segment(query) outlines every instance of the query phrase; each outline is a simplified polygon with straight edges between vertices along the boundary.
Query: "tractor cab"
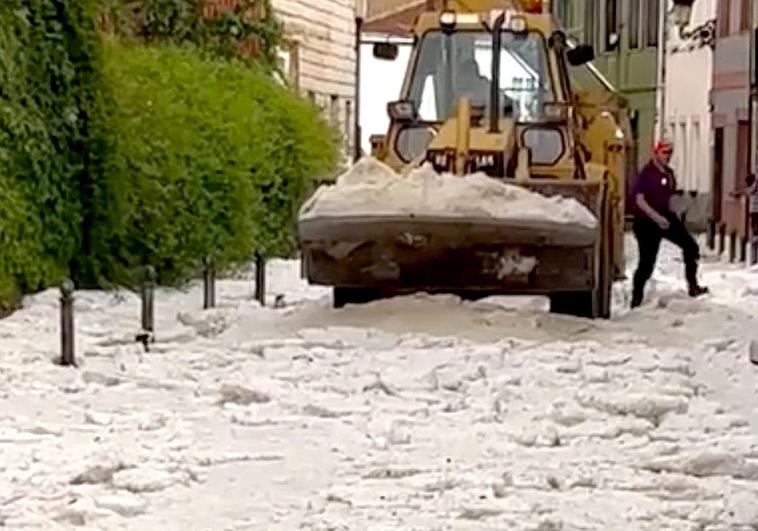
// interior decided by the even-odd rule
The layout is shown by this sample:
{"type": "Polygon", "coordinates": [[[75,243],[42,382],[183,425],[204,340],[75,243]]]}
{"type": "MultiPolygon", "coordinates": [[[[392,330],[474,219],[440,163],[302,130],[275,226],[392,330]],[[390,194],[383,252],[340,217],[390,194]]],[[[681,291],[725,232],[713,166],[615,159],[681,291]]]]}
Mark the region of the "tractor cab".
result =
{"type": "MultiPolygon", "coordinates": [[[[514,10],[497,10],[478,13],[447,11],[421,13],[414,27],[415,42],[399,100],[388,104],[390,123],[388,135],[373,140],[373,154],[398,170],[425,161],[430,162],[437,170],[461,174],[482,171],[497,178],[514,178],[518,175],[553,178],[574,178],[582,169],[575,164],[577,144],[573,137],[572,97],[568,81],[567,62],[577,65],[593,59],[590,47],[569,48],[564,34],[553,29],[551,16],[514,10]]],[[[375,50],[375,56],[392,58],[392,49],[383,44],[375,50]]]]}

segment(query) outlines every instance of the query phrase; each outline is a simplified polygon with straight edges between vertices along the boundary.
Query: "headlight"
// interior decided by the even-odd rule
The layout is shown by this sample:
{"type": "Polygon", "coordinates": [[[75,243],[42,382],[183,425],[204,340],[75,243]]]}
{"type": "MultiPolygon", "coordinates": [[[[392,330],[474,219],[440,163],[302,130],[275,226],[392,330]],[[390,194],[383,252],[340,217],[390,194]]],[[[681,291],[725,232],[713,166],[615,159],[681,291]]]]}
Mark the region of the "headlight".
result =
{"type": "Polygon", "coordinates": [[[400,158],[406,163],[414,160],[425,153],[429,145],[437,133],[434,129],[427,127],[409,127],[401,130],[398,134],[396,142],[396,151],[400,158]]]}
{"type": "Polygon", "coordinates": [[[524,130],[522,134],[522,142],[523,146],[529,148],[531,152],[531,158],[532,164],[549,166],[557,163],[563,154],[565,149],[563,133],[558,129],[531,127],[524,130]]]}
{"type": "Polygon", "coordinates": [[[455,154],[453,150],[436,150],[436,151],[427,151],[426,161],[431,164],[436,172],[441,174],[444,173],[452,173],[454,169],[455,154]]]}

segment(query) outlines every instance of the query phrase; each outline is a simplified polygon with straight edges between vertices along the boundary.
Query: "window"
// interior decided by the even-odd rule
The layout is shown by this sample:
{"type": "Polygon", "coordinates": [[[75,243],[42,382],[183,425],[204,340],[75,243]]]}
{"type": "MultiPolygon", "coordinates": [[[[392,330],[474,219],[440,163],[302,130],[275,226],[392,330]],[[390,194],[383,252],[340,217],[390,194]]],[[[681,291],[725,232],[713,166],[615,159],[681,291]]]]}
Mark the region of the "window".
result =
{"type": "Polygon", "coordinates": [[[741,32],[747,31],[751,28],[750,11],[750,0],[741,0],[740,23],[739,28],[741,32]]]}
{"type": "MultiPolygon", "coordinates": [[[[454,104],[458,97],[468,96],[474,106],[483,107],[486,115],[489,111],[492,58],[492,35],[488,32],[469,31],[447,34],[433,30],[422,37],[407,97],[414,102],[422,120],[429,122],[439,122],[450,118],[454,112],[454,104]]],[[[530,33],[525,37],[517,37],[509,31],[504,31],[502,36],[501,77],[499,81],[501,108],[512,107],[514,114],[523,118],[541,114],[543,102],[554,99],[552,85],[548,71],[545,39],[537,33],[530,33]]]]}
{"type": "Polygon", "coordinates": [[[554,3],[554,13],[565,29],[572,28],[573,22],[571,15],[571,10],[569,6],[570,0],[556,0],[554,3]]]}
{"type": "Polygon", "coordinates": [[[708,150],[704,149],[701,149],[700,142],[700,126],[699,122],[694,122],[692,130],[692,141],[691,145],[694,154],[692,168],[692,185],[693,189],[700,189],[700,181],[702,177],[701,174],[706,167],[705,161],[703,155],[708,150]]]}
{"type": "Polygon", "coordinates": [[[629,12],[629,21],[628,26],[629,36],[628,34],[629,42],[629,49],[638,49],[640,42],[639,36],[640,32],[640,11],[641,7],[640,0],[628,0],[629,12]]]}
{"type": "Polygon", "coordinates": [[[352,108],[353,102],[350,100],[345,100],[345,147],[347,156],[351,156],[353,152],[352,149],[352,138],[354,129],[353,124],[352,108]]]}
{"type": "Polygon", "coordinates": [[[678,151],[679,151],[679,169],[682,181],[679,186],[682,188],[686,188],[689,184],[690,180],[688,154],[688,132],[686,123],[682,122],[680,125],[680,139],[678,151]]]}
{"type": "Polygon", "coordinates": [[[339,99],[337,95],[331,95],[330,100],[330,121],[333,126],[339,126],[339,99]]]}
{"type": "Polygon", "coordinates": [[[606,0],[605,5],[605,51],[613,51],[618,47],[618,38],[619,40],[618,31],[617,0],[606,0]]]}
{"type": "Polygon", "coordinates": [[[719,37],[725,37],[729,35],[730,27],[730,11],[731,0],[720,0],[718,3],[718,12],[717,16],[718,32],[719,37]]]}
{"type": "Polygon", "coordinates": [[[598,6],[596,2],[587,0],[585,3],[585,36],[584,40],[586,44],[596,44],[596,10],[598,6]]]}
{"type": "Polygon", "coordinates": [[[645,16],[646,24],[646,45],[650,47],[654,47],[658,46],[660,9],[660,0],[645,0],[646,6],[646,12],[645,16]]]}

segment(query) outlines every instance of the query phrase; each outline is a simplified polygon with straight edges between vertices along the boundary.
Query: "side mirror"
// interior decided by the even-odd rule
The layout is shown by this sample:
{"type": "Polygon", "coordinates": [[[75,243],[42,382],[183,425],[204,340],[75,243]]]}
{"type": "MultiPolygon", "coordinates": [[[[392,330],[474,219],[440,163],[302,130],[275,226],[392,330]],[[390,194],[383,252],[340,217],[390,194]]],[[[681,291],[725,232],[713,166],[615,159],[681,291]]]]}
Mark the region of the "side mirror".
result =
{"type": "Polygon", "coordinates": [[[399,52],[399,48],[396,44],[388,43],[376,43],[373,48],[373,54],[375,58],[383,60],[393,61],[397,59],[399,52]]]}
{"type": "Polygon", "coordinates": [[[567,51],[567,58],[569,63],[573,66],[580,66],[594,60],[595,56],[594,49],[591,45],[580,45],[575,48],[567,51]]]}

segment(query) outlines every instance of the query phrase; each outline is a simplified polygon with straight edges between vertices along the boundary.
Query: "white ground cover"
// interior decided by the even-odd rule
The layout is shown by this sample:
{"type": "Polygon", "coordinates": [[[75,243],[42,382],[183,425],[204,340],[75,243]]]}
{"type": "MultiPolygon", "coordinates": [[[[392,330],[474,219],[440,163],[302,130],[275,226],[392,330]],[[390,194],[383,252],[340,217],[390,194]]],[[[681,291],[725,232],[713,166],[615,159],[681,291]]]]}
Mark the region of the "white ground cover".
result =
{"type": "Polygon", "coordinates": [[[758,523],[758,371],[747,360],[748,344],[757,337],[758,272],[705,259],[703,276],[714,295],[694,301],[684,296],[681,259],[666,246],[645,304],[639,311],[627,312],[628,287],[621,283],[614,289],[615,318],[607,322],[548,315],[543,300],[507,298],[465,304],[453,297],[408,297],[333,311],[327,290],[303,285],[296,262],[271,262],[268,270],[269,308],[260,308],[252,299],[253,277],[219,282],[220,308],[203,313],[200,285],[184,293],[165,290],[157,294],[157,342],[149,354],[133,341],[139,321],[139,300],[133,295],[77,292],[77,349],[82,367],[66,370],[52,363],[58,356],[58,293],[50,291],[28,299],[24,309],[0,323],[0,523],[9,529],[312,530],[464,529],[519,530],[753,530],[758,523]]]}

